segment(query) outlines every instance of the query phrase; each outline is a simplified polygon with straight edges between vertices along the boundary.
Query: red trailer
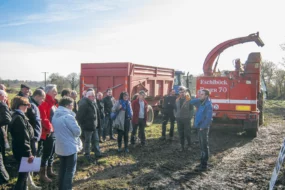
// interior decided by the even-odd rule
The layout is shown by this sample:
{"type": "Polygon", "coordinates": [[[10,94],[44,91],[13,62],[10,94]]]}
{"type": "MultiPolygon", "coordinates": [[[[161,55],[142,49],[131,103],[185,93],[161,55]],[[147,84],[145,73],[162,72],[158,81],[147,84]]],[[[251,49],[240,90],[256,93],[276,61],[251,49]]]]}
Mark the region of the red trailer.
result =
{"type": "Polygon", "coordinates": [[[174,77],[175,73],[174,69],[165,68],[142,65],[126,62],[120,62],[116,63],[82,63],[81,65],[80,90],[81,94],[85,90],[91,87],[96,88],[97,92],[105,93],[108,88],[113,88],[113,96],[117,99],[119,98],[119,94],[123,91],[127,91],[131,97],[137,93],[141,90],[145,90],[147,93],[147,97],[146,99],[149,104],[148,120],[147,125],[151,125],[153,121],[154,115],[158,114],[160,107],[161,100],[162,100],[164,95],[168,93],[171,89],[173,85],[174,77]]]}
{"type": "Polygon", "coordinates": [[[235,69],[231,71],[216,72],[217,61],[213,69],[212,67],[216,58],[227,48],[239,44],[249,42],[255,42],[257,45],[262,47],[264,44],[260,38],[258,33],[247,36],[233,39],[224,42],[215,47],[208,55],[205,60],[203,67],[204,74],[205,75],[197,78],[196,86],[197,94],[199,90],[206,89],[210,90],[213,107],[213,125],[234,126],[241,126],[251,135],[255,137],[257,135],[258,125],[263,123],[263,94],[261,72],[261,53],[250,53],[247,60],[244,65],[241,64],[240,59],[236,59],[234,63],[235,65],[235,69]]]}

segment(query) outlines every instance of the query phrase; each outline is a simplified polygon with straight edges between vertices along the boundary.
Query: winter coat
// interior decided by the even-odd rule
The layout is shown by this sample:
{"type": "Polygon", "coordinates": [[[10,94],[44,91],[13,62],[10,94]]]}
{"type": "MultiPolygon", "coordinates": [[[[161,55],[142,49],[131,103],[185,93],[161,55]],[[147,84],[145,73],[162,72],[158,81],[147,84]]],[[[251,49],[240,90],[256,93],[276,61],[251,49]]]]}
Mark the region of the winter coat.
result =
{"type": "Polygon", "coordinates": [[[32,107],[28,108],[26,115],[28,117],[29,121],[29,122],[32,126],[34,130],[34,138],[36,141],[40,141],[42,131],[41,118],[40,113],[38,108],[38,104],[31,96],[30,100],[31,106],[32,107]]]}
{"type": "Polygon", "coordinates": [[[194,127],[197,128],[209,128],[212,122],[212,114],[213,112],[211,100],[208,98],[203,102],[202,103],[200,99],[192,99],[189,103],[197,107],[197,109],[194,123],[194,127]]]}
{"type": "Polygon", "coordinates": [[[163,113],[169,113],[167,114],[172,113],[173,113],[174,110],[176,105],[175,103],[176,101],[176,96],[166,96],[165,98],[164,96],[163,109],[163,113]]]}
{"type": "Polygon", "coordinates": [[[73,154],[77,153],[80,148],[80,138],[81,130],[75,118],[75,113],[72,111],[62,106],[59,106],[57,110],[56,110],[52,119],[52,123],[54,128],[54,134],[56,138],[55,145],[55,153],[61,156],[69,156],[73,154]]]}
{"type": "Polygon", "coordinates": [[[100,121],[99,119],[100,117],[98,108],[96,102],[93,102],[87,98],[83,98],[80,102],[79,109],[77,113],[76,118],[82,130],[89,131],[95,131],[98,126],[100,125],[100,121]]]}
{"type": "Polygon", "coordinates": [[[16,160],[20,161],[22,157],[28,157],[32,156],[31,148],[30,143],[33,138],[34,134],[33,127],[29,124],[28,119],[22,111],[18,110],[17,110],[13,113],[12,118],[12,120],[9,125],[9,130],[11,134],[12,138],[12,148],[13,154],[16,160]]]}
{"type": "Polygon", "coordinates": [[[52,132],[54,131],[52,123],[51,123],[53,115],[56,109],[56,102],[51,96],[47,94],[44,102],[38,107],[40,112],[41,119],[42,129],[41,139],[45,140],[47,136],[48,135],[52,132]]]}
{"type": "Polygon", "coordinates": [[[115,101],[114,97],[110,96],[106,96],[103,100],[104,104],[104,109],[105,115],[110,115],[112,111],[112,109],[115,103],[115,101]]]}
{"type": "Polygon", "coordinates": [[[96,100],[98,109],[99,109],[100,117],[102,120],[105,116],[104,108],[104,104],[103,100],[97,100],[99,99],[96,100]]]}
{"type": "MultiPolygon", "coordinates": [[[[132,104],[133,115],[132,122],[134,124],[138,124],[139,120],[139,114],[140,108],[139,99],[137,99],[133,101],[132,104]]],[[[147,119],[147,111],[148,103],[144,100],[143,99],[144,103],[144,120],[146,123],[147,119]]]]}
{"type": "Polygon", "coordinates": [[[130,101],[126,101],[120,100],[113,106],[112,111],[113,112],[118,112],[116,118],[113,123],[114,128],[124,131],[125,118],[126,119],[131,119],[133,114],[130,101]],[[122,108],[120,110],[119,107],[121,104],[122,106],[122,108]]]}
{"type": "Polygon", "coordinates": [[[190,98],[191,100],[190,96],[186,96],[181,106],[181,101],[182,99],[180,97],[176,99],[176,104],[174,112],[176,118],[179,119],[188,119],[188,120],[192,119],[194,113],[194,109],[193,105],[190,104],[190,98]]]}
{"type": "Polygon", "coordinates": [[[11,114],[8,107],[5,103],[1,102],[0,103],[0,127],[7,125],[8,125],[12,118],[11,119],[11,114]]]}

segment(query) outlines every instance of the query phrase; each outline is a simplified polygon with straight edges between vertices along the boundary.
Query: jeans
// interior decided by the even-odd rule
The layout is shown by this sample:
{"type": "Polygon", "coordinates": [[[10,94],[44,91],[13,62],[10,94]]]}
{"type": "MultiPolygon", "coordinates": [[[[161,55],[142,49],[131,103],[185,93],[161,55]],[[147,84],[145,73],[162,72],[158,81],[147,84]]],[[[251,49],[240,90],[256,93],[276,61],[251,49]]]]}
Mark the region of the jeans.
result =
{"type": "Polygon", "coordinates": [[[111,139],[113,136],[113,121],[110,116],[111,115],[106,115],[105,117],[104,124],[103,135],[102,135],[104,140],[105,140],[108,132],[109,132],[109,135],[111,139]]]}
{"type": "Polygon", "coordinates": [[[139,118],[138,123],[139,124],[134,124],[133,126],[133,130],[131,136],[131,144],[135,144],[135,139],[137,131],[138,126],[139,128],[139,135],[138,135],[141,141],[141,145],[142,143],[144,146],[146,138],[145,135],[145,131],[146,121],[143,119],[139,118]]]}
{"type": "Polygon", "coordinates": [[[74,175],[76,170],[77,160],[77,153],[76,153],[69,156],[58,156],[60,157],[60,161],[59,178],[59,190],[72,190],[72,183],[74,175]]]}
{"type": "Polygon", "coordinates": [[[38,150],[38,157],[40,157],[42,151],[42,154],[41,167],[52,166],[54,158],[55,148],[55,138],[54,133],[52,133],[45,139],[47,140],[40,140],[38,150]]]}
{"type": "Polygon", "coordinates": [[[170,120],[171,125],[170,129],[170,133],[169,136],[172,137],[173,137],[174,131],[174,124],[175,120],[174,113],[172,112],[170,113],[164,113],[162,127],[162,136],[165,137],[166,135],[166,126],[169,120],[170,120]]]}
{"type": "Polygon", "coordinates": [[[182,148],[184,148],[185,142],[185,137],[186,139],[189,147],[191,144],[191,130],[190,123],[191,125],[190,119],[177,119],[178,130],[179,134],[180,141],[182,148]]]}
{"type": "Polygon", "coordinates": [[[95,156],[100,156],[101,154],[99,144],[99,140],[98,129],[94,130],[96,131],[83,131],[85,136],[84,149],[85,154],[86,156],[90,156],[90,149],[91,151],[90,147],[91,145],[95,146],[92,148],[94,148],[95,156]]]}
{"type": "Polygon", "coordinates": [[[121,148],[122,144],[122,137],[124,137],[124,141],[125,149],[128,148],[129,132],[130,125],[130,121],[129,119],[125,119],[124,126],[124,130],[118,130],[118,148],[121,148]]]}
{"type": "MultiPolygon", "coordinates": [[[[29,172],[19,172],[18,175],[17,181],[14,187],[14,190],[26,190],[27,188],[27,182],[29,174],[29,172]]],[[[20,160],[17,160],[19,165],[20,168],[20,160]]]]}
{"type": "Polygon", "coordinates": [[[201,152],[201,166],[203,167],[207,167],[207,164],[209,156],[209,145],[208,140],[209,128],[203,128],[205,129],[200,128],[202,129],[198,129],[198,135],[199,141],[201,152]]]}

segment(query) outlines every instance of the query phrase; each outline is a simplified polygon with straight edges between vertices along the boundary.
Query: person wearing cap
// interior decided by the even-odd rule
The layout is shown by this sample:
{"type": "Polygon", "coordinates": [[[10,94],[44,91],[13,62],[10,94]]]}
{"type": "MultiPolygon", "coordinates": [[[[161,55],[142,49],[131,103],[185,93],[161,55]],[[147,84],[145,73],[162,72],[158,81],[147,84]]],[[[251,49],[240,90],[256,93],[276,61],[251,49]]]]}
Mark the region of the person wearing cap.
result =
{"type": "Polygon", "coordinates": [[[180,88],[179,86],[179,96],[176,100],[176,105],[174,111],[177,123],[179,136],[181,147],[180,151],[185,151],[185,140],[186,138],[187,142],[188,149],[191,149],[191,124],[191,120],[193,116],[194,112],[194,106],[189,103],[191,99],[191,97],[187,91],[186,87],[181,86],[180,88]]]}
{"type": "Polygon", "coordinates": [[[25,84],[21,84],[20,88],[21,88],[20,92],[16,95],[19,96],[29,98],[30,87],[29,86],[25,84]]]}
{"type": "Polygon", "coordinates": [[[116,139],[113,135],[113,122],[111,118],[111,115],[112,109],[116,101],[114,97],[112,95],[112,89],[110,88],[106,90],[107,95],[103,100],[104,104],[105,120],[104,124],[105,124],[103,131],[103,141],[107,140],[106,139],[107,134],[107,130],[109,132],[110,140],[116,140],[116,139]]]}
{"type": "Polygon", "coordinates": [[[212,122],[212,114],[213,112],[212,103],[209,97],[211,95],[210,94],[209,90],[204,89],[200,91],[199,92],[199,98],[192,99],[189,103],[197,107],[197,109],[194,123],[194,127],[198,129],[198,135],[201,152],[201,156],[200,163],[196,168],[195,170],[198,171],[203,171],[207,170],[209,154],[209,140],[208,142],[209,129],[212,122]]]}
{"type": "Polygon", "coordinates": [[[147,118],[147,111],[148,104],[145,100],[146,95],[145,91],[141,90],[139,93],[138,98],[132,102],[133,115],[132,122],[133,126],[133,130],[131,136],[131,144],[134,145],[136,140],[135,140],[136,138],[137,128],[139,128],[139,136],[141,143],[142,146],[146,145],[145,144],[146,139],[145,134],[145,130],[147,118]]]}

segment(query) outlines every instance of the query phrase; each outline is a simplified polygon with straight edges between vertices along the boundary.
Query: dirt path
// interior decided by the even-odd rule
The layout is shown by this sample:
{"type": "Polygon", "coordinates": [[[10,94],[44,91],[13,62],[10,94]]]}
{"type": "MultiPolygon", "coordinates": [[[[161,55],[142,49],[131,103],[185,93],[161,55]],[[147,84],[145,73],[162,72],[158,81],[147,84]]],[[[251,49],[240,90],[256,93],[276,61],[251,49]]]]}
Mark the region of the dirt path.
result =
{"type": "MultiPolygon", "coordinates": [[[[108,141],[100,146],[107,155],[107,157],[100,159],[98,165],[87,162],[82,155],[79,155],[77,171],[74,182],[74,189],[82,190],[87,189],[166,189],[174,190],[179,189],[267,189],[279,150],[285,136],[285,124],[283,120],[285,103],[276,101],[268,101],[266,107],[265,115],[266,119],[265,125],[260,128],[258,137],[253,139],[248,137],[244,134],[238,134],[229,129],[227,130],[215,130],[210,133],[210,149],[211,153],[210,162],[210,170],[203,173],[198,173],[194,171],[195,166],[199,163],[200,152],[196,134],[192,134],[193,150],[182,153],[178,151],[179,147],[179,140],[177,134],[174,141],[161,141],[158,139],[161,134],[161,124],[156,124],[151,127],[147,128],[147,146],[143,147],[138,146],[134,147],[130,147],[130,153],[126,155],[117,153],[117,144],[113,141],[108,141]]],[[[280,174],[276,187],[278,189],[285,189],[285,178],[280,174]]],[[[56,189],[57,185],[54,183],[43,187],[43,189],[56,189]]],[[[35,177],[37,182],[39,177],[35,177]]]]}

